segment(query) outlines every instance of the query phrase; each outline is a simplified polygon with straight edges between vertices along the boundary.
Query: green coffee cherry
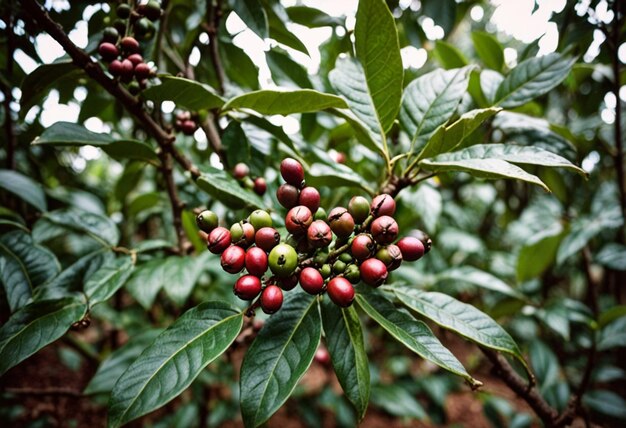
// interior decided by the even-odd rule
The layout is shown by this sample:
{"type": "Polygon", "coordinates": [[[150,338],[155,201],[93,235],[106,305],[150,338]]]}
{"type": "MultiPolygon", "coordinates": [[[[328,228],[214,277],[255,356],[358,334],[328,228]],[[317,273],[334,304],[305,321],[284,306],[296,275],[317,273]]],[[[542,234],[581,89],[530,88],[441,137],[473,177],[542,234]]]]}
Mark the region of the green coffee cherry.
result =
{"type": "Polygon", "coordinates": [[[287,244],[279,244],[272,249],[269,255],[269,266],[272,272],[277,276],[283,278],[291,275],[296,269],[298,261],[296,250],[291,246],[287,244]]]}
{"type": "Polygon", "coordinates": [[[328,258],[328,252],[326,251],[319,251],[316,255],[314,259],[315,264],[320,265],[325,264],[328,258]]]}
{"type": "Polygon", "coordinates": [[[338,274],[340,274],[344,272],[346,268],[346,263],[340,260],[336,260],[338,261],[335,261],[332,267],[333,273],[338,274]]]}
{"type": "Polygon", "coordinates": [[[352,284],[357,284],[360,280],[360,271],[359,267],[355,264],[350,264],[346,269],[344,273],[344,277],[349,280],[352,284]]]}
{"type": "Polygon", "coordinates": [[[339,260],[345,263],[345,264],[349,264],[353,263],[353,258],[350,253],[344,252],[339,256],[339,260]]]}
{"type": "Polygon", "coordinates": [[[360,224],[369,216],[370,212],[370,204],[367,199],[361,196],[354,196],[349,202],[348,207],[348,211],[352,216],[356,224],[360,224]]]}
{"type": "Polygon", "coordinates": [[[314,220],[326,220],[328,216],[327,217],[327,213],[325,209],[320,207],[321,208],[318,208],[314,215],[314,220]]]}
{"type": "Polygon", "coordinates": [[[259,230],[264,227],[272,227],[272,221],[271,217],[269,213],[263,210],[256,210],[249,216],[248,220],[255,230],[259,230]]]}
{"type": "Polygon", "coordinates": [[[324,264],[319,270],[323,278],[326,279],[332,274],[332,269],[330,264],[324,264]]]}

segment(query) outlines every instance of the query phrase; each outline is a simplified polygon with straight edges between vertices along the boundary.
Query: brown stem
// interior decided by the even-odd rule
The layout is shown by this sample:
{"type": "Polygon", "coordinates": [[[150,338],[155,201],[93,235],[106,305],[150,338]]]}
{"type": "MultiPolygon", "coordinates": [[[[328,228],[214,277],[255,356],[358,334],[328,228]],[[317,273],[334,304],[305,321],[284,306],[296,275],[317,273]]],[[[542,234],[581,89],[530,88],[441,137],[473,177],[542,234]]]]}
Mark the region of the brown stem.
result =
{"type": "Polygon", "coordinates": [[[160,22],[159,27],[156,38],[153,55],[153,60],[159,70],[161,67],[161,58],[163,39],[166,32],[169,14],[168,5],[169,7],[169,0],[161,0],[161,8],[163,11],[160,22]]]}
{"type": "Polygon", "coordinates": [[[176,232],[178,245],[178,253],[184,255],[191,248],[184,231],[182,223],[182,212],[185,205],[178,196],[176,187],[173,176],[172,155],[168,152],[161,151],[159,155],[162,164],[161,168],[162,174],[165,180],[166,189],[171,203],[173,224],[176,232]]]}
{"type": "Polygon", "coordinates": [[[5,18],[7,43],[6,73],[6,84],[0,77],[0,84],[4,99],[3,103],[5,112],[4,124],[6,141],[6,151],[7,157],[6,162],[7,168],[13,170],[16,168],[15,159],[15,149],[17,145],[11,108],[12,99],[11,83],[13,75],[14,53],[15,48],[13,28],[14,28],[13,18],[10,7],[5,18]]]}
{"type": "Polygon", "coordinates": [[[222,12],[221,4],[221,0],[207,0],[207,24],[206,28],[209,39],[209,47],[211,60],[217,77],[219,93],[224,95],[224,89],[225,75],[219,54],[218,37],[217,37],[219,29],[222,12]]]}

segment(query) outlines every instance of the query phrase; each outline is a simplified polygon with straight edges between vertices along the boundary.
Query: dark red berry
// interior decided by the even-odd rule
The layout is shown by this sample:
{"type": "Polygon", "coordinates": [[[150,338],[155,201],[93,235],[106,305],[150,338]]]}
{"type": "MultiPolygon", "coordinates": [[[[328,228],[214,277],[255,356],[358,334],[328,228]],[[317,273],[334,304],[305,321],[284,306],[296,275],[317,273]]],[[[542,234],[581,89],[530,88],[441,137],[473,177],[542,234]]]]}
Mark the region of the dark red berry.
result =
{"type": "Polygon", "coordinates": [[[123,38],[122,39],[120,43],[121,47],[127,52],[137,52],[139,49],[139,44],[137,40],[133,37],[128,36],[123,38]]]}
{"type": "Polygon", "coordinates": [[[284,158],[280,165],[280,169],[281,175],[286,182],[294,186],[299,189],[303,186],[304,178],[304,170],[301,164],[296,160],[292,158],[284,158]]]}
{"type": "Polygon", "coordinates": [[[351,246],[351,253],[357,260],[361,261],[371,257],[376,246],[375,242],[371,236],[366,234],[359,234],[353,239],[351,246]]]}
{"type": "Polygon", "coordinates": [[[285,220],[285,227],[291,234],[296,235],[301,235],[305,233],[312,222],[313,218],[311,211],[307,207],[299,205],[293,208],[288,212],[285,220]]]}
{"type": "Polygon", "coordinates": [[[403,260],[403,255],[400,249],[397,245],[392,244],[380,249],[376,254],[376,258],[384,263],[388,271],[392,271],[398,268],[401,264],[403,260]]]}
{"type": "Polygon", "coordinates": [[[134,74],[134,66],[130,60],[126,59],[125,58],[122,62],[122,67],[120,75],[124,80],[129,81],[131,80],[134,74]]]}
{"type": "Polygon", "coordinates": [[[181,131],[186,135],[193,135],[197,129],[198,127],[197,123],[195,121],[191,120],[185,120],[184,122],[183,120],[181,127],[181,131]]]}
{"type": "Polygon", "coordinates": [[[355,291],[353,286],[346,278],[340,277],[336,277],[328,282],[327,289],[328,295],[335,304],[341,307],[348,307],[352,304],[355,295],[355,291]]]}
{"type": "Polygon", "coordinates": [[[285,209],[290,209],[298,205],[299,191],[296,187],[289,184],[282,184],[277,190],[276,195],[279,202],[285,209]]]}
{"type": "Polygon", "coordinates": [[[300,273],[299,277],[299,281],[301,286],[307,293],[315,295],[320,293],[323,289],[324,283],[324,279],[318,270],[312,267],[305,267],[300,273]]]}
{"type": "Polygon", "coordinates": [[[340,207],[336,207],[330,211],[328,218],[328,223],[333,232],[340,238],[344,238],[352,234],[355,225],[353,217],[349,213],[346,208],[340,207]]]}
{"type": "Polygon", "coordinates": [[[271,227],[263,227],[256,232],[255,237],[255,244],[260,248],[268,252],[273,248],[280,243],[280,235],[277,230],[271,227]]]}
{"type": "Polygon", "coordinates": [[[395,213],[396,205],[394,199],[390,195],[386,194],[382,194],[375,197],[372,201],[370,209],[373,216],[378,217],[386,215],[387,216],[391,216],[395,213]]]}
{"type": "Polygon", "coordinates": [[[238,179],[242,179],[248,175],[250,171],[248,165],[240,162],[235,165],[233,169],[233,174],[234,178],[238,179]]]}
{"type": "Polygon", "coordinates": [[[353,196],[349,202],[348,207],[348,212],[353,216],[355,223],[360,224],[369,216],[370,212],[370,204],[366,198],[361,196],[353,196]]]}
{"type": "Polygon", "coordinates": [[[386,215],[377,218],[373,221],[370,230],[373,237],[376,242],[383,245],[392,243],[397,237],[398,233],[398,226],[395,220],[391,217],[386,215]]]}
{"type": "Polygon", "coordinates": [[[246,254],[244,249],[240,247],[236,246],[230,246],[224,250],[221,256],[221,265],[224,270],[229,273],[234,274],[239,272],[243,269],[245,261],[246,254]]]}
{"type": "Polygon", "coordinates": [[[319,364],[323,365],[327,365],[330,364],[331,360],[330,355],[328,351],[325,347],[321,346],[319,346],[314,356],[314,360],[319,364]]]}
{"type": "Polygon", "coordinates": [[[379,287],[387,278],[388,272],[386,267],[384,263],[376,258],[371,258],[364,261],[360,266],[360,272],[361,278],[365,283],[374,287],[379,287]]]}
{"type": "Polygon", "coordinates": [[[260,277],[265,273],[268,267],[268,258],[266,252],[262,249],[258,247],[251,247],[246,251],[245,256],[245,267],[249,274],[251,274],[260,277]]]}
{"type": "Polygon", "coordinates": [[[409,236],[410,236],[414,237],[420,240],[424,246],[424,252],[425,254],[429,252],[432,246],[432,241],[430,237],[424,232],[421,230],[417,229],[410,231],[409,236]]]}
{"type": "Polygon", "coordinates": [[[267,187],[266,180],[262,177],[257,177],[254,181],[254,185],[253,190],[255,193],[261,196],[265,194],[267,187]]]}
{"type": "Polygon", "coordinates": [[[106,61],[111,61],[117,58],[119,54],[117,47],[113,43],[104,42],[99,45],[98,51],[102,58],[106,61]]]}
{"type": "Polygon", "coordinates": [[[273,314],[281,308],[283,301],[283,292],[278,286],[274,285],[268,285],[263,291],[260,300],[262,310],[267,314],[273,314]]]}
{"type": "Polygon", "coordinates": [[[417,238],[409,236],[401,239],[397,242],[397,246],[398,246],[402,254],[403,259],[409,261],[415,261],[421,258],[425,253],[425,248],[423,243],[417,238]]]}
{"type": "Polygon", "coordinates": [[[142,62],[136,65],[135,64],[134,73],[137,80],[142,80],[148,78],[150,75],[150,68],[147,64],[142,62]]]}
{"type": "Polygon", "coordinates": [[[320,195],[317,189],[309,186],[304,188],[300,191],[299,200],[299,205],[303,205],[310,209],[311,213],[316,213],[320,205],[320,195]]]}
{"type": "Polygon", "coordinates": [[[140,54],[136,53],[129,55],[126,59],[130,60],[135,66],[143,62],[143,58],[140,54]]]}
{"type": "Polygon", "coordinates": [[[314,248],[321,248],[325,247],[329,245],[332,239],[332,234],[331,230],[329,226],[325,221],[321,220],[316,220],[312,222],[307,231],[307,235],[308,243],[314,248]]]}
{"type": "Polygon", "coordinates": [[[286,291],[292,290],[298,283],[298,275],[294,274],[287,277],[278,279],[278,282],[281,288],[286,291]]]}
{"type": "Polygon", "coordinates": [[[262,289],[262,285],[261,281],[258,277],[251,275],[244,275],[237,280],[234,285],[234,292],[240,299],[247,300],[252,300],[258,296],[262,289]]]}
{"type": "Polygon", "coordinates": [[[211,231],[208,237],[208,248],[213,254],[217,254],[222,253],[225,249],[229,247],[231,243],[231,235],[229,230],[223,227],[217,227],[211,231]]]}
{"type": "Polygon", "coordinates": [[[122,71],[123,68],[122,63],[120,60],[114,59],[109,65],[108,70],[111,74],[112,75],[116,77],[121,75],[122,71]]]}

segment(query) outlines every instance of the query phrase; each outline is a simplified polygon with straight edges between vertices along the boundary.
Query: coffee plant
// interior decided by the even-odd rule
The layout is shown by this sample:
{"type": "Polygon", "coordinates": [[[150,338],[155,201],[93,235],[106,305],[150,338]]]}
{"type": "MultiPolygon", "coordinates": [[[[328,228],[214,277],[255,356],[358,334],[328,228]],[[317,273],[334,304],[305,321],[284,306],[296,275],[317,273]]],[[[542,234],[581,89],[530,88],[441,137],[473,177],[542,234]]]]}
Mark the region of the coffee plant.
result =
{"type": "Polygon", "coordinates": [[[568,1],[550,16],[559,36],[550,54],[537,40],[527,45],[494,29],[490,19],[495,6],[488,1],[357,1],[355,17],[332,16],[305,3],[273,0],[181,0],[49,2],[7,0],[0,5],[3,146],[0,150],[0,309],[0,419],[10,426],[48,426],[69,418],[76,426],[105,422],[76,414],[106,407],[106,425],[207,426],[241,418],[245,427],[262,426],[287,415],[309,426],[327,425],[326,411],[337,426],[366,425],[372,413],[448,424],[450,402],[460,395],[480,403],[481,416],[494,426],[620,425],[626,420],[624,355],[626,323],[623,286],[626,280],[626,186],[623,149],[625,3],[616,0],[568,1]],[[58,405],[53,423],[22,406],[21,397],[69,397],[81,404],[67,413],[58,405]],[[308,392],[306,372],[320,369],[325,382],[317,391],[308,392]],[[317,48],[298,35],[319,31],[326,38],[317,48]],[[50,384],[56,370],[79,375],[50,384]],[[410,65],[420,51],[428,58],[417,68],[410,65]],[[47,61],[51,47],[62,49],[61,57],[47,61]],[[500,396],[506,386],[518,400],[500,396]],[[313,74],[302,64],[319,61],[313,74]]]}

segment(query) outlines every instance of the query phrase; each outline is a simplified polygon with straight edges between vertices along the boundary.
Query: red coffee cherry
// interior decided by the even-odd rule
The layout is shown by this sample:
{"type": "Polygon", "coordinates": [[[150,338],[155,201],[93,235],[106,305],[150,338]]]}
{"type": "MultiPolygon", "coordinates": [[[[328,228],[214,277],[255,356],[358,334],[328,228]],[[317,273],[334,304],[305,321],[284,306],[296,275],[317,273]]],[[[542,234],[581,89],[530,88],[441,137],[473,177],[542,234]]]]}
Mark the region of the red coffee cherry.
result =
{"type": "Polygon", "coordinates": [[[134,72],[135,76],[137,80],[142,80],[148,78],[150,75],[151,70],[149,66],[145,63],[141,62],[141,63],[135,65],[134,72]]]}
{"type": "Polygon", "coordinates": [[[374,287],[378,287],[387,279],[388,273],[387,269],[384,263],[376,258],[371,258],[364,261],[360,266],[360,270],[361,278],[365,283],[374,287]]]}
{"type": "Polygon", "coordinates": [[[312,222],[307,231],[307,239],[309,244],[314,248],[321,248],[325,247],[329,245],[332,239],[332,233],[330,227],[327,223],[322,220],[316,220],[312,222]]]}
{"type": "Polygon", "coordinates": [[[122,68],[120,74],[120,75],[123,80],[130,81],[132,78],[134,74],[134,66],[130,60],[126,59],[125,58],[122,62],[122,68]]]}
{"type": "Polygon", "coordinates": [[[361,196],[353,196],[349,202],[348,207],[348,211],[354,219],[355,223],[359,224],[363,222],[369,216],[370,212],[370,204],[366,198],[361,196]]]}
{"type": "Polygon", "coordinates": [[[330,355],[328,351],[325,347],[321,346],[319,346],[314,356],[314,360],[319,364],[324,365],[329,365],[331,361],[330,355]]]}
{"type": "Polygon", "coordinates": [[[211,231],[208,237],[208,248],[213,254],[217,254],[222,253],[225,249],[229,247],[231,243],[231,234],[229,230],[223,227],[217,227],[211,231]]]}
{"type": "Polygon", "coordinates": [[[281,308],[283,301],[283,292],[278,286],[274,285],[268,285],[263,291],[260,300],[262,310],[267,314],[273,314],[281,308]]]}
{"type": "Polygon", "coordinates": [[[388,271],[392,271],[398,268],[401,264],[403,260],[403,256],[400,249],[397,245],[392,244],[380,249],[376,254],[376,258],[384,263],[388,271]]]}
{"type": "Polygon", "coordinates": [[[397,244],[402,254],[403,259],[409,261],[415,261],[421,258],[425,253],[425,248],[423,243],[417,238],[410,236],[409,237],[405,237],[399,240],[397,244]]]}
{"type": "Polygon", "coordinates": [[[182,122],[181,126],[181,130],[185,135],[189,135],[189,136],[193,135],[196,131],[198,127],[197,123],[195,121],[191,120],[186,120],[182,122]]]}
{"type": "Polygon", "coordinates": [[[282,184],[277,190],[276,195],[279,202],[285,209],[290,209],[298,205],[299,191],[296,187],[289,184],[282,184]]]}
{"type": "Polygon", "coordinates": [[[317,189],[309,186],[304,188],[300,191],[299,200],[299,205],[303,205],[310,209],[311,213],[316,213],[320,205],[320,195],[317,189]]]}
{"type": "Polygon", "coordinates": [[[261,281],[258,277],[251,275],[244,275],[237,280],[234,285],[234,294],[243,300],[252,300],[260,294],[262,289],[262,285],[261,281]]]}
{"type": "Polygon", "coordinates": [[[352,304],[355,295],[355,291],[353,286],[346,278],[340,277],[336,277],[328,282],[327,289],[328,295],[335,304],[341,307],[348,307],[352,304]]]}
{"type": "Polygon", "coordinates": [[[304,170],[301,164],[296,160],[292,158],[286,158],[281,161],[280,168],[281,175],[286,182],[294,186],[299,189],[303,186],[304,178],[304,170]]]}
{"type": "Polygon", "coordinates": [[[377,218],[373,221],[370,230],[373,237],[376,242],[383,245],[392,243],[397,237],[398,233],[398,226],[395,220],[391,217],[386,215],[377,218]]]}
{"type": "Polygon", "coordinates": [[[268,252],[273,248],[280,243],[280,235],[277,230],[271,227],[263,227],[256,232],[255,237],[255,244],[260,248],[268,252]]]}
{"type": "Polygon", "coordinates": [[[324,283],[324,279],[318,270],[312,267],[306,267],[300,272],[299,281],[301,286],[307,293],[315,295],[320,293],[323,289],[324,283]]]}
{"type": "Polygon", "coordinates": [[[257,177],[254,181],[254,185],[253,190],[255,193],[261,196],[265,194],[267,187],[266,180],[262,177],[257,177]]]}
{"type": "Polygon", "coordinates": [[[340,238],[344,238],[352,234],[355,225],[353,217],[349,213],[346,208],[340,207],[336,207],[331,210],[328,217],[328,223],[333,232],[340,238]]]}
{"type": "Polygon", "coordinates": [[[293,289],[298,283],[299,277],[295,274],[294,274],[287,277],[278,279],[278,283],[283,290],[285,291],[289,291],[293,289]]]}
{"type": "Polygon", "coordinates": [[[312,222],[313,218],[311,211],[305,206],[300,205],[289,210],[285,219],[285,226],[289,233],[296,235],[301,235],[305,233],[312,222]]]}
{"type": "Polygon", "coordinates": [[[224,270],[229,273],[234,274],[239,272],[243,269],[245,261],[245,251],[241,247],[235,246],[230,246],[224,250],[221,256],[221,265],[224,270]]]}
{"type": "Polygon", "coordinates": [[[249,168],[247,164],[243,163],[239,162],[241,163],[237,163],[233,169],[233,176],[237,179],[242,179],[247,176],[249,175],[249,168]]]}
{"type": "Polygon", "coordinates": [[[139,51],[139,44],[137,40],[135,38],[127,36],[127,37],[122,38],[120,44],[123,49],[128,52],[135,52],[139,51]]]}
{"type": "Polygon", "coordinates": [[[106,42],[100,44],[98,48],[98,52],[105,61],[110,61],[118,57],[119,53],[118,49],[115,45],[111,43],[106,42]]]}
{"type": "Polygon", "coordinates": [[[351,253],[357,260],[361,261],[371,257],[375,249],[376,245],[373,239],[370,235],[366,234],[359,234],[353,239],[351,246],[351,253]]]}
{"type": "Polygon", "coordinates": [[[391,216],[395,213],[396,205],[395,201],[390,195],[386,194],[382,194],[375,197],[372,201],[371,207],[370,207],[372,215],[375,217],[385,216],[391,216]]]}
{"type": "Polygon", "coordinates": [[[143,62],[143,58],[140,54],[136,53],[128,56],[126,59],[130,60],[135,66],[143,62]]]}
{"type": "Polygon", "coordinates": [[[251,247],[246,251],[245,256],[245,267],[249,274],[256,275],[254,276],[260,277],[267,271],[268,265],[268,257],[264,250],[258,247],[251,247]]]}
{"type": "Polygon", "coordinates": [[[122,63],[120,60],[114,59],[109,65],[108,70],[111,74],[112,75],[116,77],[121,75],[122,69],[123,68],[122,63]]]}
{"type": "Polygon", "coordinates": [[[432,245],[432,241],[430,237],[424,232],[421,230],[417,229],[410,231],[409,236],[410,236],[414,237],[420,240],[424,246],[424,253],[428,253],[430,250],[432,245]]]}

